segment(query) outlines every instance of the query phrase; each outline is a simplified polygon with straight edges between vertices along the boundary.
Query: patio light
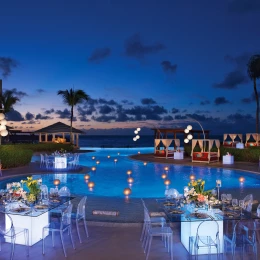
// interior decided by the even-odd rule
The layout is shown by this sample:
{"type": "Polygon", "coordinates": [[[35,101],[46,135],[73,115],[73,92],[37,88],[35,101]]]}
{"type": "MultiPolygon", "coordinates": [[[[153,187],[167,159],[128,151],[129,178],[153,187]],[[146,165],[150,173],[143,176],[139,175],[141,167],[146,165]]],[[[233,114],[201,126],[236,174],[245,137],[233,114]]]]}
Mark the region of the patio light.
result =
{"type": "Polygon", "coordinates": [[[140,139],[140,136],[138,135],[134,138],[139,139],[140,139]]]}
{"type": "Polygon", "coordinates": [[[162,179],[166,179],[167,177],[167,176],[164,172],[161,176],[162,179]]]}
{"type": "Polygon", "coordinates": [[[188,140],[190,140],[194,137],[190,134],[187,136],[188,140]]]}
{"type": "Polygon", "coordinates": [[[138,131],[136,130],[133,132],[136,134],[138,134],[138,131]]]}
{"type": "Polygon", "coordinates": [[[97,166],[99,163],[100,165],[100,161],[96,161],[97,166]]]}
{"type": "Polygon", "coordinates": [[[90,179],[90,175],[89,174],[85,174],[84,178],[85,180],[89,180],[90,179]]]}
{"type": "Polygon", "coordinates": [[[165,171],[168,171],[169,169],[168,165],[167,167],[166,165],[164,168],[165,171]]]}
{"type": "Polygon", "coordinates": [[[167,186],[171,184],[171,181],[167,179],[164,181],[165,186],[166,185],[167,186]]]}
{"type": "Polygon", "coordinates": [[[147,162],[144,162],[143,165],[146,166],[147,164],[147,162]]]}
{"type": "Polygon", "coordinates": [[[245,180],[245,178],[244,177],[240,177],[239,180],[239,182],[243,183],[245,180]]]}
{"type": "Polygon", "coordinates": [[[117,159],[114,159],[115,164],[117,161],[117,159]]]}
{"type": "Polygon", "coordinates": [[[92,160],[95,160],[95,156],[94,157],[93,155],[92,160]]]}
{"type": "Polygon", "coordinates": [[[127,180],[128,183],[131,184],[135,181],[134,180],[132,177],[129,177],[127,180]]]}
{"type": "Polygon", "coordinates": [[[54,185],[57,186],[60,184],[60,180],[59,179],[55,179],[53,182],[54,185]]]}
{"type": "Polygon", "coordinates": [[[188,143],[189,141],[189,139],[185,138],[184,141],[184,143],[188,143]]]}
{"type": "Polygon", "coordinates": [[[188,125],[187,128],[189,131],[192,130],[192,126],[190,125],[188,125]]]}
{"type": "Polygon", "coordinates": [[[190,180],[192,180],[192,181],[196,179],[194,178],[196,178],[194,174],[191,174],[190,176],[190,180]]]}
{"type": "Polygon", "coordinates": [[[110,155],[108,155],[107,157],[109,160],[110,156],[110,155]]]}
{"type": "Polygon", "coordinates": [[[93,182],[89,182],[88,185],[88,186],[91,190],[95,185],[95,183],[93,182]]]}
{"type": "Polygon", "coordinates": [[[96,171],[96,167],[92,167],[91,169],[92,171],[96,171]]]}
{"type": "Polygon", "coordinates": [[[137,131],[141,131],[141,128],[137,128],[137,131]]]}
{"type": "Polygon", "coordinates": [[[128,174],[126,175],[131,175],[132,173],[131,169],[130,171],[129,169],[126,173],[128,174]]]}
{"type": "Polygon", "coordinates": [[[129,196],[131,193],[131,189],[129,188],[125,188],[123,192],[125,196],[129,196]]]}
{"type": "Polygon", "coordinates": [[[189,133],[189,130],[187,129],[184,130],[185,133],[189,133]]]}

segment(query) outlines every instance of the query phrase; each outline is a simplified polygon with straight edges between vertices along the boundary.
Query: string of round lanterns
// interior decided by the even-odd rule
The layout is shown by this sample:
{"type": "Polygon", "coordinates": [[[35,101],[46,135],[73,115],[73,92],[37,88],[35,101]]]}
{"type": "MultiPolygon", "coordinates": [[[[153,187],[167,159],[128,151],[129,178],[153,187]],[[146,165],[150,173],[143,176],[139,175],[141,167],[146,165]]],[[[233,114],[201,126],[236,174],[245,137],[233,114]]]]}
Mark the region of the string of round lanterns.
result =
{"type": "Polygon", "coordinates": [[[0,135],[3,136],[3,137],[8,135],[8,130],[7,132],[6,127],[7,121],[6,121],[4,113],[0,113],[0,135]]]}
{"type": "MultiPolygon", "coordinates": [[[[186,136],[188,137],[184,139],[184,143],[189,143],[190,140],[192,140],[193,136],[190,134],[186,136]]],[[[188,125],[186,129],[185,128],[184,133],[188,134],[192,129],[192,126],[190,125],[188,125]]]]}
{"type": "Polygon", "coordinates": [[[142,129],[138,127],[134,132],[135,136],[136,135],[133,139],[133,141],[138,141],[136,140],[140,139],[140,135],[138,135],[138,132],[142,131],[140,130],[142,129]]]}

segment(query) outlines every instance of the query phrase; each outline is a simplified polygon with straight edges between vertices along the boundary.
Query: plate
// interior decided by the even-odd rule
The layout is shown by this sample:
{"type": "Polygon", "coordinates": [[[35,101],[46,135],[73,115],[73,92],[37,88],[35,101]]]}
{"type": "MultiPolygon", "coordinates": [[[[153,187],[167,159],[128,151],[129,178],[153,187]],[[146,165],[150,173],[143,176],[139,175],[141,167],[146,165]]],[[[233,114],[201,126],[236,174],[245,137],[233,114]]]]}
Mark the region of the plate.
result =
{"type": "Polygon", "coordinates": [[[185,212],[181,210],[170,210],[169,213],[172,214],[182,214],[185,212]]]}
{"type": "Polygon", "coordinates": [[[38,210],[41,210],[48,209],[48,205],[43,205],[45,204],[41,205],[35,205],[35,207],[34,208],[38,210]]]}
{"type": "Polygon", "coordinates": [[[238,211],[242,209],[238,206],[229,206],[231,207],[227,207],[229,210],[238,211]]]}
{"type": "Polygon", "coordinates": [[[9,210],[9,212],[16,213],[22,213],[26,212],[30,210],[30,208],[24,207],[20,207],[18,208],[14,208],[9,210]]]}
{"type": "Polygon", "coordinates": [[[223,212],[221,213],[217,213],[220,215],[227,218],[232,218],[240,216],[238,215],[240,214],[229,212],[223,212]]]}
{"type": "Polygon", "coordinates": [[[60,203],[60,200],[54,199],[50,200],[51,203],[60,203]]]}
{"type": "Polygon", "coordinates": [[[202,219],[206,219],[209,218],[209,215],[205,213],[191,213],[190,216],[192,218],[202,219]]]}
{"type": "Polygon", "coordinates": [[[172,202],[164,202],[163,205],[166,206],[171,206],[176,205],[172,202]]]}

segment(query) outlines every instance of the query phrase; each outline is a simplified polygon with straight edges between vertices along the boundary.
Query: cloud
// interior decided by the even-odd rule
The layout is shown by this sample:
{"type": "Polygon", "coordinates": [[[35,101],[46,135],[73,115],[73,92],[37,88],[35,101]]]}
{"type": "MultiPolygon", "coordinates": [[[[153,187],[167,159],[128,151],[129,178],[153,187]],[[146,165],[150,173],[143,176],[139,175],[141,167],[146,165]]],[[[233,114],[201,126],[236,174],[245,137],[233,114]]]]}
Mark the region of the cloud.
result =
{"type": "Polygon", "coordinates": [[[164,72],[170,73],[174,74],[176,72],[177,68],[177,64],[171,64],[171,62],[169,61],[163,61],[162,63],[161,61],[162,68],[164,72]]]}
{"type": "Polygon", "coordinates": [[[106,105],[104,105],[99,108],[99,113],[102,114],[108,114],[114,111],[115,109],[113,107],[106,105]]]}
{"type": "Polygon", "coordinates": [[[116,101],[112,100],[106,100],[101,98],[96,101],[101,104],[113,105],[117,105],[118,103],[116,101]]]}
{"type": "Polygon", "coordinates": [[[121,101],[123,104],[128,105],[132,105],[135,104],[131,101],[129,101],[125,99],[121,101]]]}
{"type": "Polygon", "coordinates": [[[170,115],[166,115],[168,116],[164,116],[163,119],[165,121],[172,121],[173,119],[174,118],[170,115]]]}
{"type": "Polygon", "coordinates": [[[82,122],[90,122],[90,120],[85,116],[79,116],[79,120],[82,122]]]}
{"type": "MultiPolygon", "coordinates": [[[[241,99],[241,102],[245,104],[249,104],[255,102],[256,100],[254,92],[253,92],[250,97],[245,98],[241,99]]],[[[258,92],[259,97],[258,95],[259,100],[260,98],[260,96],[258,92]]]]}
{"type": "Polygon", "coordinates": [[[101,115],[103,116],[94,117],[93,115],[92,119],[95,121],[100,122],[104,122],[111,123],[109,122],[114,121],[117,119],[115,118],[117,117],[113,116],[101,115]]]}
{"type": "Polygon", "coordinates": [[[39,93],[44,93],[46,91],[43,89],[37,89],[35,90],[39,93]]]}
{"type": "Polygon", "coordinates": [[[175,114],[180,112],[179,109],[175,108],[174,109],[173,107],[171,112],[174,114],[175,114]]]}
{"type": "Polygon", "coordinates": [[[248,77],[242,72],[238,70],[237,70],[230,72],[227,74],[222,82],[214,84],[213,87],[217,88],[230,89],[235,89],[239,86],[238,85],[244,84],[248,82],[248,77]]]}
{"type": "Polygon", "coordinates": [[[237,114],[231,114],[228,116],[227,117],[228,120],[235,122],[240,122],[238,123],[244,122],[250,120],[254,120],[253,116],[249,114],[243,115],[239,113],[235,113],[237,114]]]}
{"type": "Polygon", "coordinates": [[[13,68],[16,68],[18,66],[18,62],[15,60],[11,58],[7,57],[0,57],[0,71],[2,71],[2,76],[5,77],[9,76],[11,73],[13,68]]]}
{"type": "Polygon", "coordinates": [[[210,101],[208,100],[203,100],[205,101],[201,101],[200,104],[201,105],[206,105],[210,104],[210,101]]]}
{"type": "Polygon", "coordinates": [[[6,117],[8,121],[14,121],[18,122],[20,121],[24,121],[24,119],[21,114],[17,111],[16,110],[12,110],[6,114],[6,117]]]}
{"type": "Polygon", "coordinates": [[[162,50],[166,48],[165,47],[164,45],[160,43],[156,43],[148,45],[143,44],[140,38],[140,36],[139,34],[135,34],[129,38],[125,41],[125,52],[126,56],[131,57],[138,58],[136,59],[141,59],[148,55],[157,53],[162,50]]]}
{"type": "Polygon", "coordinates": [[[108,57],[111,53],[111,49],[109,48],[100,48],[102,49],[97,49],[93,51],[93,52],[88,59],[89,62],[99,62],[103,60],[108,57]]]}
{"type": "Polygon", "coordinates": [[[144,105],[151,105],[156,104],[156,100],[155,102],[152,98],[143,98],[142,100],[141,98],[141,103],[144,105]]]}
{"type": "Polygon", "coordinates": [[[96,108],[92,105],[88,106],[83,106],[85,107],[78,106],[78,111],[79,115],[85,117],[87,115],[92,115],[96,110],[96,108]]]}
{"type": "Polygon", "coordinates": [[[49,114],[51,114],[55,112],[55,110],[53,109],[48,109],[50,110],[45,110],[45,112],[44,113],[48,115],[49,114]]]}
{"type": "Polygon", "coordinates": [[[35,118],[37,120],[46,120],[53,119],[53,117],[47,116],[41,115],[43,114],[38,113],[35,118]]]}
{"type": "Polygon", "coordinates": [[[32,120],[34,117],[35,116],[31,113],[29,112],[27,112],[25,116],[25,119],[28,120],[32,120]]]}
{"type": "Polygon", "coordinates": [[[196,110],[195,113],[198,114],[206,113],[207,114],[211,112],[208,110],[196,110]]]}
{"type": "Polygon", "coordinates": [[[39,123],[33,120],[28,121],[30,122],[23,122],[20,124],[37,124],[39,123]]]}
{"type": "MultiPolygon", "coordinates": [[[[60,117],[58,118],[65,119],[70,119],[70,112],[67,108],[62,111],[60,110],[56,110],[55,113],[56,114],[60,117]]],[[[73,121],[77,121],[76,117],[73,117],[73,121]]]]}
{"type": "Polygon", "coordinates": [[[228,9],[230,12],[237,13],[247,13],[251,12],[258,11],[260,10],[260,4],[259,0],[230,0],[228,4],[228,9]]]}
{"type": "Polygon", "coordinates": [[[217,105],[220,105],[230,103],[230,101],[229,101],[224,97],[217,97],[214,102],[216,106],[217,105]]]}

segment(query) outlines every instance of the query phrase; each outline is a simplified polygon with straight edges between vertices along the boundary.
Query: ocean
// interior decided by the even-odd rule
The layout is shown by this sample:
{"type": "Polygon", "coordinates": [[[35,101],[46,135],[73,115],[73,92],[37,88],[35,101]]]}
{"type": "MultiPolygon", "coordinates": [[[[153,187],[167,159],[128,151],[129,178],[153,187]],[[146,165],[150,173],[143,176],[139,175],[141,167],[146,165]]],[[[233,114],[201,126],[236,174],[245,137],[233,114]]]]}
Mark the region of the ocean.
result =
{"type": "MultiPolygon", "coordinates": [[[[139,137],[141,138],[136,141],[133,141],[133,139],[134,135],[129,136],[119,135],[118,136],[114,135],[80,135],[79,138],[79,146],[82,147],[98,147],[105,148],[118,147],[122,148],[143,147],[153,147],[154,145],[154,136],[152,135],[144,135],[139,137]]],[[[223,140],[223,135],[219,135],[213,136],[213,135],[209,138],[214,139],[219,139],[221,143],[223,140]]],[[[183,147],[184,144],[183,139],[183,135],[179,136],[176,137],[180,139],[181,146],[183,147]]]]}

